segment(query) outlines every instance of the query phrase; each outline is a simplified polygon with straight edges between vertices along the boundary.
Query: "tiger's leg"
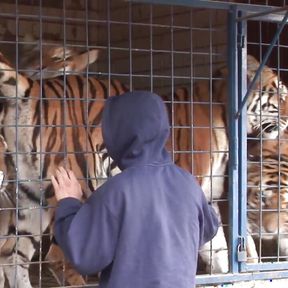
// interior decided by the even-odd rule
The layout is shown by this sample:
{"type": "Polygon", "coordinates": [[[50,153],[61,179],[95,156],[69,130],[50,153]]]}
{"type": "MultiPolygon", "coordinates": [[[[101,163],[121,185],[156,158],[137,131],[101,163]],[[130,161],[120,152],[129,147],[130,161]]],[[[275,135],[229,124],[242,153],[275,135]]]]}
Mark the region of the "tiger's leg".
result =
{"type": "Polygon", "coordinates": [[[9,226],[11,225],[13,216],[11,210],[7,209],[13,207],[10,202],[8,197],[7,199],[6,195],[1,188],[0,193],[0,243],[0,288],[4,288],[5,284],[4,268],[1,265],[6,263],[5,259],[4,250],[5,246],[6,248],[7,241],[11,244],[13,245],[7,236],[9,233],[9,226]]]}
{"type": "Polygon", "coordinates": [[[5,282],[4,271],[3,267],[0,267],[0,288],[4,288],[5,282]]]}
{"type": "MultiPolygon", "coordinates": [[[[205,263],[207,272],[218,273],[228,273],[229,269],[228,254],[228,247],[224,231],[222,224],[218,229],[217,233],[211,241],[204,244],[199,250],[199,254],[203,262],[205,263]]],[[[218,204],[214,202],[213,207],[218,215],[220,215],[219,210],[218,204]]]]}
{"type": "Polygon", "coordinates": [[[258,253],[256,247],[255,242],[251,235],[247,233],[247,241],[246,239],[247,245],[246,244],[247,250],[247,255],[248,259],[247,262],[250,263],[257,263],[258,261],[258,253]]]}
{"type": "Polygon", "coordinates": [[[56,243],[52,243],[46,256],[45,260],[49,262],[50,267],[49,269],[57,281],[59,285],[62,285],[63,283],[62,279],[70,285],[75,286],[84,286],[86,283],[81,275],[66,261],[65,261],[63,252],[60,248],[56,243]],[[64,264],[64,268],[63,270],[63,266],[64,264]]]}
{"type": "Polygon", "coordinates": [[[16,243],[15,239],[11,238],[2,246],[1,262],[9,265],[3,266],[3,270],[9,284],[9,287],[32,288],[29,277],[29,262],[31,261],[32,257],[35,252],[34,246],[29,237],[19,237],[17,243],[16,243]]]}
{"type": "Polygon", "coordinates": [[[209,242],[203,245],[199,251],[200,256],[205,264],[206,264],[206,269],[210,274],[210,264],[211,266],[211,271],[213,274],[216,273],[228,273],[229,269],[228,256],[228,248],[223,229],[223,227],[219,227],[217,233],[213,239],[209,242]]]}
{"type": "MultiPolygon", "coordinates": [[[[4,268],[4,273],[9,283],[9,287],[28,288],[32,287],[29,277],[29,266],[35,251],[39,249],[39,244],[42,236],[42,231],[45,231],[51,222],[51,216],[49,215],[48,210],[39,208],[33,209],[22,208],[14,210],[14,216],[15,218],[10,225],[8,234],[9,238],[1,248],[1,255],[0,262],[7,264],[4,268]],[[16,222],[16,212],[18,216],[16,222]],[[16,230],[18,235],[16,238],[16,230]]],[[[36,203],[29,201],[25,202],[22,197],[22,203],[24,207],[30,207],[36,203]]]]}
{"type": "Polygon", "coordinates": [[[280,255],[283,256],[287,256],[287,258],[284,260],[286,261],[288,260],[288,239],[286,235],[284,236],[280,237],[279,241],[280,255]]]}

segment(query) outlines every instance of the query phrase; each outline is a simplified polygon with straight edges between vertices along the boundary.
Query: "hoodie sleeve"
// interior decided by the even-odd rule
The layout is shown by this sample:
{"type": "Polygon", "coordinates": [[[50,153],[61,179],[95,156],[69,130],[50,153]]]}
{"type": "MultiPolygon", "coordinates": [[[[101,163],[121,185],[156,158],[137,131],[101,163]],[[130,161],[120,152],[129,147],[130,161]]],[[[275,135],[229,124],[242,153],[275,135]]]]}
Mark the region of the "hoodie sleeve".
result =
{"type": "Polygon", "coordinates": [[[210,241],[214,237],[218,230],[219,225],[219,221],[217,216],[213,208],[207,201],[204,195],[204,193],[201,194],[203,194],[202,199],[202,208],[200,212],[199,218],[200,228],[200,246],[204,245],[206,242],[210,241]]]}
{"type": "Polygon", "coordinates": [[[75,268],[79,272],[84,275],[94,274],[102,270],[112,262],[116,245],[119,226],[115,216],[110,213],[102,199],[101,194],[97,192],[90,197],[84,205],[76,199],[68,198],[61,200],[56,210],[56,217],[54,231],[57,242],[63,251],[65,256],[75,268]]]}

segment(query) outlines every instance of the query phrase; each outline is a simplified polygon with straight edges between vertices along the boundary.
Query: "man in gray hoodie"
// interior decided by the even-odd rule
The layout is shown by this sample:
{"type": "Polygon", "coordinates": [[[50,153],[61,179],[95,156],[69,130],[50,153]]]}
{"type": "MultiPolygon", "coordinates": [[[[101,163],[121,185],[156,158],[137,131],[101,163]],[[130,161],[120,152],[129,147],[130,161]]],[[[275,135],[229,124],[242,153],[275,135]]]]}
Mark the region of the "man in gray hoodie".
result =
{"type": "Polygon", "coordinates": [[[121,169],[121,173],[111,178],[93,193],[83,205],[80,200],[82,194],[80,186],[72,171],[59,168],[52,180],[58,202],[56,213],[55,237],[67,258],[81,274],[94,274],[101,271],[100,287],[111,288],[194,288],[199,247],[213,238],[218,228],[218,220],[214,211],[208,204],[202,191],[194,177],[173,163],[169,154],[165,148],[170,129],[165,105],[159,96],[144,90],[111,97],[106,101],[103,114],[102,125],[103,138],[109,154],[121,169]]]}

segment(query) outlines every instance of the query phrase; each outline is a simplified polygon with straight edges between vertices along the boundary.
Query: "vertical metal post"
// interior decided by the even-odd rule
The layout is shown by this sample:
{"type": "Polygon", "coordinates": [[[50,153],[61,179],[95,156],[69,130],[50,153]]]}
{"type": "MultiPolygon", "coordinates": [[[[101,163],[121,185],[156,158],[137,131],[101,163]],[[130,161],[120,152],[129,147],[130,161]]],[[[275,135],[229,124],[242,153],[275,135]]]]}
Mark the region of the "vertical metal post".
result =
{"type": "Polygon", "coordinates": [[[229,232],[230,252],[229,256],[230,270],[231,273],[237,273],[238,271],[237,251],[238,239],[238,213],[239,209],[238,202],[238,149],[239,151],[238,142],[238,119],[234,118],[238,108],[237,93],[237,38],[237,6],[231,6],[228,15],[228,66],[229,70],[228,83],[228,95],[229,131],[229,190],[228,194],[229,204],[229,232]]]}
{"type": "MultiPolygon", "coordinates": [[[[238,120],[239,122],[238,136],[239,142],[239,196],[238,200],[240,212],[239,217],[239,233],[244,241],[245,246],[246,239],[247,223],[247,117],[246,104],[242,107],[244,108],[238,120]]],[[[245,96],[247,89],[247,20],[243,20],[238,23],[238,96],[238,107],[240,106],[245,96]]],[[[240,271],[243,271],[243,268],[246,264],[246,262],[240,262],[239,267],[240,271]]]]}

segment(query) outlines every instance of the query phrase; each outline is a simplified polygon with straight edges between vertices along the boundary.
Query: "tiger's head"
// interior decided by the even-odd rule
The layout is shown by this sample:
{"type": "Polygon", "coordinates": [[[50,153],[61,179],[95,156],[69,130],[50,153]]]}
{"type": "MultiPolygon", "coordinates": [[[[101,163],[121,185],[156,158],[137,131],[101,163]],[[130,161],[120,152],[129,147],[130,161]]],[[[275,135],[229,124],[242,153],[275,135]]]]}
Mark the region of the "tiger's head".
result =
{"type": "Polygon", "coordinates": [[[248,163],[248,170],[247,177],[248,181],[247,196],[248,222],[252,228],[252,232],[257,232],[261,231],[271,233],[277,233],[278,229],[281,232],[288,232],[288,156],[287,152],[288,144],[287,140],[283,139],[279,140],[275,139],[273,140],[267,140],[257,143],[250,152],[253,157],[250,157],[248,163]],[[255,147],[257,145],[260,147],[255,147]]]}
{"type": "MultiPolygon", "coordinates": [[[[260,76],[257,80],[256,83],[248,97],[247,106],[247,117],[248,121],[247,130],[248,135],[259,137],[261,135],[265,138],[274,139],[286,129],[288,125],[287,103],[288,89],[279,78],[276,72],[274,72],[271,68],[264,66],[260,76]]],[[[253,56],[249,55],[247,57],[247,76],[248,84],[252,81],[260,64],[253,56]]]]}
{"type": "MultiPolygon", "coordinates": [[[[247,135],[253,137],[258,137],[261,135],[265,138],[274,139],[286,129],[288,125],[287,117],[288,115],[288,97],[288,88],[280,80],[277,74],[269,67],[265,66],[262,71],[248,97],[247,102],[247,135]]],[[[218,102],[225,103],[229,100],[228,89],[228,82],[229,72],[227,66],[222,66],[224,67],[217,69],[213,75],[212,100],[218,102]]],[[[251,83],[259,67],[260,63],[251,55],[247,55],[247,86],[251,83]]],[[[199,90],[205,91],[209,94],[209,89],[199,89],[202,87],[195,87],[199,90]]]]}
{"type": "Polygon", "coordinates": [[[56,46],[49,47],[42,47],[42,55],[40,58],[40,49],[33,49],[26,53],[23,57],[22,65],[24,69],[24,73],[29,77],[34,80],[42,78],[43,79],[53,78],[64,74],[81,72],[84,71],[87,66],[93,63],[97,60],[99,51],[96,49],[92,49],[88,51],[78,51],[75,49],[70,47],[56,46]]]}
{"type": "Polygon", "coordinates": [[[85,49],[62,45],[55,42],[40,45],[39,41],[30,34],[28,33],[24,35],[23,44],[19,53],[20,55],[20,62],[19,67],[23,69],[23,73],[34,80],[41,79],[50,79],[64,74],[75,73],[84,71],[86,67],[95,62],[98,59],[99,49],[85,49]]]}
{"type": "Polygon", "coordinates": [[[270,233],[277,233],[278,229],[283,232],[288,232],[288,177],[282,173],[280,175],[280,180],[278,176],[278,163],[274,162],[275,163],[264,164],[262,167],[262,177],[260,177],[260,166],[258,165],[253,168],[250,166],[248,174],[248,188],[247,195],[248,223],[250,223],[250,227],[253,227],[251,232],[257,233],[260,231],[270,233]],[[280,182],[280,187],[278,187],[278,178],[280,182]],[[258,172],[255,171],[256,168],[258,172]]]}

